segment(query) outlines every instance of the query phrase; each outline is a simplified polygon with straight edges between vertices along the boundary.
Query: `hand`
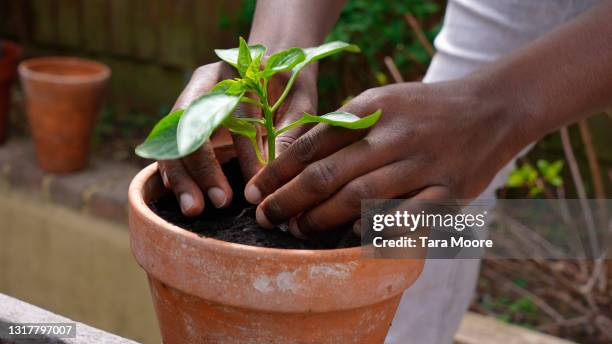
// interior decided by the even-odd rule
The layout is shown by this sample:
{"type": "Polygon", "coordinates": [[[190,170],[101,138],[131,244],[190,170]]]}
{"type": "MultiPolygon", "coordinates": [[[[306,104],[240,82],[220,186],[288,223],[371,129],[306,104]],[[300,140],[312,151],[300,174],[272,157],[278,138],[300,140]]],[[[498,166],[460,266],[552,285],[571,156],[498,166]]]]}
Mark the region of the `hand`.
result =
{"type": "MultiPolygon", "coordinates": [[[[220,208],[228,206],[233,198],[232,189],[222,171],[211,144],[207,142],[199,149],[183,159],[159,161],[159,169],[164,185],[175,193],[183,214],[187,216],[195,216],[201,213],[205,206],[204,191],[215,207],[220,208]]],[[[275,119],[275,126],[282,127],[299,118],[304,112],[315,113],[317,101],[316,84],[316,67],[309,67],[302,72],[296,81],[291,93],[277,113],[282,115],[275,119]]],[[[193,100],[211,90],[216,83],[222,80],[234,77],[232,68],[221,62],[201,66],[195,71],[190,81],[174,105],[174,109],[187,107],[193,100]]],[[[251,178],[261,167],[249,141],[243,137],[236,135],[233,139],[242,171],[247,179],[251,178]]],[[[308,128],[295,128],[280,135],[276,138],[278,155],[294,141],[308,128]]],[[[282,92],[288,79],[287,75],[279,74],[269,82],[269,89],[270,101],[275,101],[282,92]]],[[[255,117],[261,116],[257,109],[242,103],[237,110],[242,116],[255,117]]]]}
{"type": "Polygon", "coordinates": [[[319,124],[301,137],[278,158],[259,172],[247,185],[245,195],[250,202],[259,204],[256,214],[260,225],[267,227],[290,220],[290,231],[297,237],[307,237],[360,219],[360,200],[378,198],[407,198],[431,192],[432,188],[447,190],[442,193],[457,198],[473,198],[483,191],[499,169],[517,153],[523,143],[517,143],[510,134],[511,111],[507,112],[506,101],[513,103],[509,97],[488,96],[489,89],[475,79],[433,84],[409,83],[393,85],[367,90],[341,109],[361,116],[382,108],[383,113],[378,123],[368,131],[350,131],[319,124]]]}

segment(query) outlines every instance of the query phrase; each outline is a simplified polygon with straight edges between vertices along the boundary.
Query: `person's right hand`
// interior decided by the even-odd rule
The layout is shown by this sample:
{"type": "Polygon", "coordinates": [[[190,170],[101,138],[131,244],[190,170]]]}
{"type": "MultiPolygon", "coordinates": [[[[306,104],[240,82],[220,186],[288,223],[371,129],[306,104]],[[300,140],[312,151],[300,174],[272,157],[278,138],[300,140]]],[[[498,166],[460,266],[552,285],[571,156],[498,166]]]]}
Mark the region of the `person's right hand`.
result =
{"type": "MultiPolygon", "coordinates": [[[[159,161],[159,170],[165,187],[172,190],[176,196],[184,216],[195,216],[201,213],[205,206],[205,194],[215,207],[220,208],[228,206],[233,198],[232,189],[222,171],[210,142],[206,142],[203,146],[190,155],[178,160],[169,160],[159,161]]],[[[274,122],[276,127],[283,127],[301,117],[304,112],[316,113],[317,96],[316,83],[316,66],[308,66],[296,80],[291,92],[277,112],[274,122]]],[[[175,103],[173,110],[186,107],[196,98],[210,91],[218,81],[235,77],[233,69],[228,65],[222,62],[217,62],[199,67],[193,74],[192,78],[175,103]]],[[[234,144],[243,174],[246,180],[250,179],[261,167],[255,155],[253,148],[247,138],[237,135],[232,135],[234,144]]],[[[294,141],[309,128],[302,126],[287,131],[276,138],[277,146],[277,155],[281,153],[294,141]]],[[[269,83],[270,103],[274,102],[282,92],[288,79],[288,74],[277,74],[269,83]]],[[[236,111],[236,115],[247,117],[260,117],[260,112],[255,108],[242,103],[236,111]]]]}

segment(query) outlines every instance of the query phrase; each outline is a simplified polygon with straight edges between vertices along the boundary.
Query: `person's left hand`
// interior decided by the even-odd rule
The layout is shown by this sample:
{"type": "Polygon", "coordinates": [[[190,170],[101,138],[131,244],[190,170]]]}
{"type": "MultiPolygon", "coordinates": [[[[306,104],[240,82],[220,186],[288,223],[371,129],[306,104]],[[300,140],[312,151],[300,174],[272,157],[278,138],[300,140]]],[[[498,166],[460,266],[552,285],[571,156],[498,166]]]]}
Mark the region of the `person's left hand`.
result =
{"type": "Polygon", "coordinates": [[[307,237],[358,220],[360,216],[360,203],[361,199],[408,198],[432,187],[444,187],[454,198],[473,198],[483,191],[499,169],[519,151],[523,143],[512,135],[514,111],[520,111],[520,101],[514,102],[511,95],[482,85],[476,80],[465,79],[457,81],[431,84],[415,83],[398,84],[367,90],[340,110],[363,116],[382,108],[382,116],[378,123],[368,131],[347,130],[320,124],[299,138],[281,155],[252,178],[245,189],[245,197],[252,203],[259,204],[256,215],[260,225],[267,227],[290,220],[290,231],[297,237],[307,237]]]}

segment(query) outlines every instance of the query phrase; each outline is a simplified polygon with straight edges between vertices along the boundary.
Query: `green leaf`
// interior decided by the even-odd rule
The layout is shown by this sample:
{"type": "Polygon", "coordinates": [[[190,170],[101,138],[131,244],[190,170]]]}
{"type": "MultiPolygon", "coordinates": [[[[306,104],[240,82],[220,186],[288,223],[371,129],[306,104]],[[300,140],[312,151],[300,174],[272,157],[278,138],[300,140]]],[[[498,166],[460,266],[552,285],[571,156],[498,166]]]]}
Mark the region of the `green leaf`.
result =
{"type": "Polygon", "coordinates": [[[339,41],[332,41],[334,42],[329,42],[317,47],[312,47],[304,49],[306,57],[302,62],[293,67],[294,72],[299,71],[309,64],[316,61],[326,57],[343,51],[354,52],[360,52],[359,47],[355,45],[339,41]]]}
{"type": "Polygon", "coordinates": [[[230,95],[222,93],[210,93],[200,97],[193,101],[185,111],[179,122],[177,130],[177,137],[178,151],[181,156],[185,156],[197,150],[210,136],[217,127],[232,113],[239,102],[242,95],[230,95]]]}
{"type": "Polygon", "coordinates": [[[291,69],[299,63],[305,60],[306,55],[302,49],[298,48],[291,48],[276,53],[270,56],[265,67],[264,72],[264,77],[268,78],[277,73],[291,69]]]}
{"type": "Polygon", "coordinates": [[[256,88],[259,83],[261,74],[262,72],[260,67],[261,65],[262,55],[258,55],[255,59],[252,60],[245,73],[244,78],[248,80],[251,85],[256,88]]]}
{"type": "Polygon", "coordinates": [[[250,122],[248,123],[256,124],[265,125],[265,122],[263,118],[244,117],[240,117],[239,120],[242,122],[250,122]]]}
{"type": "Polygon", "coordinates": [[[563,184],[563,180],[562,178],[558,176],[554,176],[547,179],[548,182],[552,185],[556,187],[561,187],[563,184]]]}
{"type": "Polygon", "coordinates": [[[240,76],[244,77],[248,68],[251,65],[252,59],[249,48],[245,40],[241,36],[239,39],[239,50],[237,64],[237,68],[240,76]]]}
{"type": "Polygon", "coordinates": [[[337,126],[350,129],[364,129],[373,126],[377,122],[381,115],[381,110],[376,111],[376,112],[364,117],[359,117],[353,114],[346,112],[333,112],[320,116],[316,116],[305,113],[303,117],[302,116],[303,123],[310,123],[317,122],[326,123],[333,126],[337,126]]]}
{"type": "Polygon", "coordinates": [[[259,149],[257,141],[257,131],[255,127],[256,123],[263,124],[254,118],[240,118],[229,116],[223,121],[223,125],[227,128],[232,132],[236,134],[242,135],[248,138],[259,161],[263,164],[267,163],[263,158],[259,149]]]}
{"type": "Polygon", "coordinates": [[[168,160],[175,159],[180,157],[177,144],[177,129],[179,121],[183,115],[184,111],[183,109],[178,109],[167,115],[156,124],[144,142],[135,148],[135,153],[140,157],[158,160],[168,160]]]}
{"type": "Polygon", "coordinates": [[[562,186],[563,182],[562,178],[559,175],[564,165],[563,160],[557,160],[551,163],[545,160],[538,160],[537,165],[540,172],[545,181],[546,181],[554,186],[558,187],[562,186]]]}
{"type": "Polygon", "coordinates": [[[556,175],[557,174],[561,171],[564,165],[564,161],[562,160],[558,160],[554,162],[553,162],[550,167],[552,171],[550,172],[556,175]]]}
{"type": "Polygon", "coordinates": [[[527,184],[532,184],[536,182],[539,176],[538,172],[535,168],[528,164],[526,164],[521,167],[521,170],[525,179],[527,184]]]}
{"type": "Polygon", "coordinates": [[[239,118],[230,116],[223,121],[223,126],[229,129],[233,133],[242,135],[251,139],[255,139],[257,134],[255,126],[256,122],[248,120],[243,118],[239,118]]]}
{"type": "Polygon", "coordinates": [[[529,197],[533,197],[537,196],[542,193],[543,189],[542,187],[538,185],[534,185],[529,188],[529,192],[528,195],[529,197]]]}
{"type": "Polygon", "coordinates": [[[278,109],[289,93],[295,81],[301,70],[309,64],[325,57],[341,51],[360,52],[359,47],[340,41],[334,41],[322,45],[318,47],[307,48],[303,50],[306,54],[306,58],[292,68],[292,74],[283,92],[274,105],[271,110],[275,111],[278,109]]]}
{"type": "MultiPolygon", "coordinates": [[[[239,52],[239,48],[233,48],[229,49],[216,49],[215,54],[222,60],[234,67],[237,67],[239,52]]],[[[262,45],[259,44],[255,45],[248,45],[249,51],[250,51],[251,59],[255,59],[257,56],[265,54],[266,48],[262,45]]]]}
{"type": "Polygon", "coordinates": [[[550,164],[548,161],[541,159],[539,160],[537,160],[536,164],[540,172],[544,173],[548,168],[550,164]]]}
{"type": "Polygon", "coordinates": [[[517,169],[515,169],[510,174],[506,183],[506,186],[511,187],[521,187],[525,185],[526,181],[521,170],[517,169]]]}
{"type": "Polygon", "coordinates": [[[276,135],[303,124],[312,123],[326,123],[330,125],[351,129],[364,129],[372,126],[377,122],[381,115],[381,110],[379,110],[374,113],[362,118],[346,112],[333,112],[320,116],[316,116],[306,113],[301,118],[286,126],[276,131],[276,135]]]}
{"type": "Polygon", "coordinates": [[[211,92],[215,92],[224,93],[230,95],[235,95],[242,94],[246,91],[246,86],[242,80],[236,80],[228,79],[220,82],[216,84],[213,88],[211,92]]]}

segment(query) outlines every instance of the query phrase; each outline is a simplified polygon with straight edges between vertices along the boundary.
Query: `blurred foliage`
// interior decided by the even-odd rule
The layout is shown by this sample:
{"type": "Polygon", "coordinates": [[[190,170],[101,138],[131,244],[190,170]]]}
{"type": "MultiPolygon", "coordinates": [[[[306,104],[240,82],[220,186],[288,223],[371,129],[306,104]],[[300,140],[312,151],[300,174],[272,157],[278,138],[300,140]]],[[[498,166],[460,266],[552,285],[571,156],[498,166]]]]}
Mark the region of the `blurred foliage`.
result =
{"type": "MultiPolygon", "coordinates": [[[[376,1],[362,0],[349,0],[341,13],[337,24],[326,40],[340,40],[356,44],[362,49],[363,53],[335,57],[321,63],[318,85],[320,96],[320,111],[332,111],[344,100],[368,88],[384,85],[391,82],[383,61],[386,56],[391,57],[407,80],[421,79],[430,61],[430,57],[424,47],[419,43],[413,30],[405,21],[404,14],[411,13],[420,23],[426,37],[432,42],[439,31],[445,0],[409,0],[405,1],[383,0],[376,1]],[[365,69],[370,73],[362,73],[365,69]]],[[[237,34],[247,35],[254,12],[256,0],[242,0],[240,12],[237,16],[237,34]]],[[[225,20],[221,20],[218,25],[224,25],[225,20]]]]}
{"type": "Polygon", "coordinates": [[[374,1],[366,0],[352,0],[347,3],[340,16],[338,23],[328,37],[328,40],[340,40],[354,43],[360,46],[369,64],[371,70],[375,73],[379,72],[385,67],[381,60],[386,56],[391,56],[401,71],[411,68],[416,64],[426,67],[429,63],[430,57],[422,45],[418,42],[412,29],[405,21],[404,14],[411,13],[422,23],[426,23],[423,28],[425,34],[431,42],[440,30],[439,15],[442,7],[437,1],[429,0],[415,0],[407,1],[385,0],[374,1]]]}
{"type": "Polygon", "coordinates": [[[563,160],[558,160],[551,162],[541,159],[536,162],[536,168],[529,163],[525,163],[511,172],[505,186],[512,188],[526,188],[529,190],[528,197],[534,197],[540,195],[544,190],[547,183],[557,188],[563,186],[563,179],[561,176],[562,169],[564,165],[563,160]]]}
{"type": "Polygon", "coordinates": [[[488,311],[494,314],[497,319],[506,323],[514,323],[521,326],[529,328],[534,328],[530,323],[521,321],[523,319],[536,317],[538,314],[538,307],[527,297],[512,298],[505,296],[493,297],[489,295],[482,296],[481,306],[488,311]]]}
{"type": "Polygon", "coordinates": [[[420,80],[426,71],[430,61],[430,57],[426,49],[418,40],[415,32],[405,20],[405,14],[411,13],[418,21],[427,39],[432,43],[439,30],[445,1],[423,0],[395,1],[391,0],[370,1],[366,0],[350,0],[343,9],[337,24],[327,38],[329,40],[341,40],[357,44],[362,50],[362,54],[349,55],[327,62],[320,67],[319,90],[321,95],[320,108],[324,111],[334,110],[340,102],[348,97],[353,96],[368,88],[385,85],[392,81],[384,63],[384,57],[391,57],[405,80],[420,80]],[[355,72],[360,71],[369,70],[371,73],[355,72]]]}
{"type": "MultiPolygon", "coordinates": [[[[540,311],[536,304],[529,297],[523,296],[511,296],[507,294],[494,295],[485,293],[478,296],[477,304],[485,314],[492,316],[501,321],[507,323],[512,323],[524,327],[534,329],[533,323],[537,318],[541,316],[540,311]]],[[[528,283],[525,279],[517,278],[511,281],[517,286],[523,289],[529,289],[528,283]]]]}
{"type": "MultiPolygon", "coordinates": [[[[392,80],[383,62],[385,56],[391,56],[407,80],[419,79],[425,72],[430,58],[403,17],[405,13],[411,13],[419,20],[428,39],[432,42],[439,31],[445,0],[412,0],[404,1],[382,0],[378,1],[358,0],[349,0],[341,13],[338,23],[326,40],[344,40],[359,45],[363,54],[349,54],[339,57],[334,57],[321,62],[319,80],[319,112],[334,110],[365,89],[389,84],[392,80]]],[[[133,158],[130,146],[140,142],[156,120],[167,113],[170,107],[164,107],[151,113],[135,109],[128,104],[112,104],[103,109],[95,134],[94,142],[96,150],[104,155],[110,155],[117,159],[133,158]]],[[[229,30],[237,35],[247,36],[255,10],[256,0],[242,0],[237,13],[219,12],[215,20],[218,27],[224,30],[229,30]]]]}
{"type": "Polygon", "coordinates": [[[92,139],[95,150],[106,156],[110,156],[114,160],[126,160],[136,158],[133,147],[142,142],[143,137],[146,137],[152,125],[160,118],[166,115],[172,109],[168,106],[163,106],[158,109],[157,113],[153,114],[136,111],[126,111],[123,109],[118,109],[111,105],[107,105],[101,111],[99,120],[96,125],[92,139]]]}

